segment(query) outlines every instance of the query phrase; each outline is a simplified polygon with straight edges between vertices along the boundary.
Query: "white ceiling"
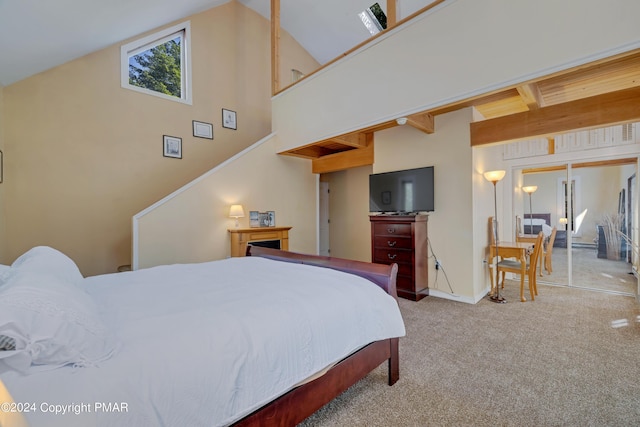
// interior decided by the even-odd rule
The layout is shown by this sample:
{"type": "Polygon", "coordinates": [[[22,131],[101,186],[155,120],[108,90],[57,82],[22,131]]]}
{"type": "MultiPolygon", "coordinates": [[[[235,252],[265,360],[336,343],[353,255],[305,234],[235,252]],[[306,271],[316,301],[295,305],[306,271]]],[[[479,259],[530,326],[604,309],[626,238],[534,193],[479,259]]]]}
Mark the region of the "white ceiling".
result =
{"type": "MultiPolygon", "coordinates": [[[[40,72],[171,22],[225,3],[231,0],[103,0],[0,0],[0,85],[5,86],[40,72]]],[[[281,26],[300,42],[319,63],[323,64],[336,57],[367,38],[368,33],[356,14],[373,4],[376,0],[281,0],[281,26]]],[[[399,0],[398,5],[400,18],[408,15],[431,2],[427,0],[399,0]]],[[[270,0],[237,0],[270,19],[270,0]]],[[[386,12],[386,0],[377,0],[382,7],[386,12]]]]}

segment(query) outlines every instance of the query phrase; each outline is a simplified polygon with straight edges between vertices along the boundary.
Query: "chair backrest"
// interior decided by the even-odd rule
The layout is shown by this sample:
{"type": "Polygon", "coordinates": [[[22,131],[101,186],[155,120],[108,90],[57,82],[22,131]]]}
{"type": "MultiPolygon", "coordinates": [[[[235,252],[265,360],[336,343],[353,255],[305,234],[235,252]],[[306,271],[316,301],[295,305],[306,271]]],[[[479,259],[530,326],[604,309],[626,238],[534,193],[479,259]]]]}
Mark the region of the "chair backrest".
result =
{"type": "Polygon", "coordinates": [[[542,249],[544,237],[544,233],[540,230],[536,239],[533,252],[530,256],[530,264],[529,262],[530,267],[529,268],[534,270],[535,272],[537,262],[541,252],[542,252],[542,249]]]}
{"type": "Polygon", "coordinates": [[[552,229],[552,231],[546,246],[546,251],[549,252],[552,250],[554,243],[557,231],[557,227],[555,225],[552,229]]]}
{"type": "Polygon", "coordinates": [[[488,220],[488,225],[489,241],[491,246],[495,245],[496,243],[495,234],[496,230],[496,226],[493,215],[492,217],[491,215],[488,220]]]}

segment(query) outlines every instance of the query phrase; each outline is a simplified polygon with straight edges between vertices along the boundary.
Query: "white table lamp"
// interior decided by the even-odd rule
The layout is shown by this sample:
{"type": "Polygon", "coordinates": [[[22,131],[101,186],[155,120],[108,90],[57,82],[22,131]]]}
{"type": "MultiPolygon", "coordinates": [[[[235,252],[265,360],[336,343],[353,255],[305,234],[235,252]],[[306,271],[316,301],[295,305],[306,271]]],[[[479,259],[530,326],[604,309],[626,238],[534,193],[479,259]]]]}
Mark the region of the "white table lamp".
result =
{"type": "Polygon", "coordinates": [[[239,223],[238,218],[244,218],[245,215],[244,212],[242,205],[237,204],[231,206],[230,209],[229,213],[229,217],[235,218],[235,227],[237,228],[239,227],[239,223]]]}

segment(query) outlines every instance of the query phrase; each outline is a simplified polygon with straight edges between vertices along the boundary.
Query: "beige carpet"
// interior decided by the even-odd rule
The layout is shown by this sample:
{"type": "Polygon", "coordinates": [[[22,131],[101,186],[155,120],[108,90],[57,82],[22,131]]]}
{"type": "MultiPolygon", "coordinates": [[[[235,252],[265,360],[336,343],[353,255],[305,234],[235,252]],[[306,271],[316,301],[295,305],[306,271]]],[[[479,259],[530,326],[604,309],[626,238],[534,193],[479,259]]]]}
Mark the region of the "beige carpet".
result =
{"type": "Polygon", "coordinates": [[[556,286],[539,285],[539,295],[534,302],[519,303],[517,283],[509,281],[504,293],[509,303],[495,304],[486,299],[474,305],[430,297],[418,302],[399,300],[408,333],[400,342],[401,362],[401,379],[392,387],[386,386],[386,368],[380,367],[304,422],[305,426],[640,426],[640,325],[635,320],[640,310],[634,298],[556,286]],[[622,319],[630,323],[614,329],[611,322],[622,319]]]}
{"type": "MultiPolygon", "coordinates": [[[[631,274],[631,264],[624,261],[609,260],[597,257],[596,249],[586,248],[572,248],[572,258],[573,286],[616,292],[626,293],[631,295],[636,292],[637,284],[635,277],[631,274]]],[[[552,263],[553,269],[552,274],[548,275],[545,270],[541,279],[551,283],[568,285],[568,272],[567,249],[563,248],[554,248],[552,252],[552,263]]]]}

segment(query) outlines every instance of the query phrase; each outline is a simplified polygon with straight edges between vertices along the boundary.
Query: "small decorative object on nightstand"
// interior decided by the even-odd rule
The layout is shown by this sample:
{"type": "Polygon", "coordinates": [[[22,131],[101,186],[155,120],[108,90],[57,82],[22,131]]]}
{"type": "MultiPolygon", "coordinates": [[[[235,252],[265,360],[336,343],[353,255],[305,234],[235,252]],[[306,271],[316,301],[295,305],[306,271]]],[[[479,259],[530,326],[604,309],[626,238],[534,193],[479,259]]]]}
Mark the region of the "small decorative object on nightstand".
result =
{"type": "Polygon", "coordinates": [[[244,211],[242,205],[236,204],[237,205],[232,205],[230,208],[229,217],[235,218],[235,227],[237,228],[239,227],[239,223],[238,218],[244,218],[244,211]]]}

